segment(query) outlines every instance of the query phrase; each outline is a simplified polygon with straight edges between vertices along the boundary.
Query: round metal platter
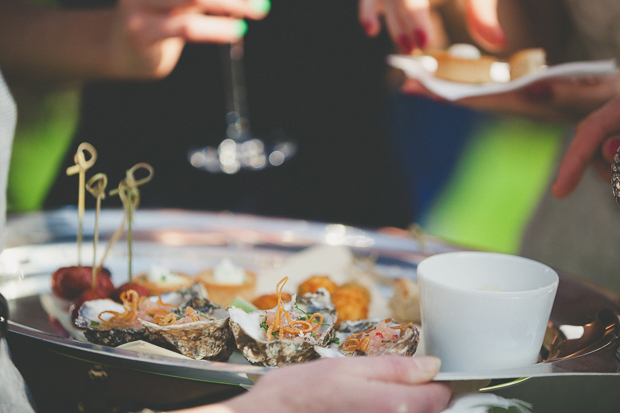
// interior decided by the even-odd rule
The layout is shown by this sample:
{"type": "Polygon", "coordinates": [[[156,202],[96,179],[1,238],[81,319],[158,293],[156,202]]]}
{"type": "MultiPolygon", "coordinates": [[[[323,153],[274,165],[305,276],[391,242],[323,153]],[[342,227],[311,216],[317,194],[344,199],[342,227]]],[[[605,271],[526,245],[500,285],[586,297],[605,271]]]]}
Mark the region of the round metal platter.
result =
{"type": "MultiPolygon", "coordinates": [[[[75,210],[68,209],[10,217],[8,226],[7,248],[0,255],[0,291],[9,302],[10,320],[8,337],[14,359],[36,394],[40,372],[46,372],[45,389],[68,395],[56,403],[75,403],[75,392],[84,394],[76,403],[96,403],[100,394],[131,407],[152,406],[169,409],[193,405],[232,396],[265,372],[264,368],[252,366],[237,351],[227,363],[176,358],[96,345],[75,339],[48,307],[51,290],[51,275],[58,267],[76,265],[78,253],[75,241],[77,214],[75,210]],[[68,374],[76,378],[70,393],[49,384],[73,365],[75,370],[68,374]],[[142,394],[135,384],[137,374],[150,395],[142,394]],[[152,392],[160,386],[169,389],[181,388],[174,394],[152,392]]],[[[242,215],[171,210],[143,210],[136,213],[133,226],[133,274],[144,272],[153,264],[190,274],[212,267],[225,257],[259,274],[278,267],[299,252],[309,247],[320,245],[344,246],[360,257],[373,257],[375,270],[379,275],[376,287],[386,299],[392,294],[389,285],[379,280],[415,276],[416,264],[427,255],[459,249],[427,236],[418,241],[404,236],[332,224],[242,215]]],[[[509,379],[560,374],[605,374],[618,372],[618,362],[615,355],[620,333],[619,311],[615,304],[598,290],[570,277],[560,274],[560,282],[547,333],[538,364],[526,368],[472,374],[441,372],[437,380],[509,379]]],[[[128,270],[126,240],[121,240],[115,245],[105,263],[112,273],[115,286],[125,282],[128,270]]],[[[99,217],[101,246],[122,221],[122,210],[108,210],[99,217]]],[[[94,225],[94,213],[88,210],[84,222],[85,234],[81,257],[82,263],[89,266],[92,261],[92,229],[94,225]]]]}

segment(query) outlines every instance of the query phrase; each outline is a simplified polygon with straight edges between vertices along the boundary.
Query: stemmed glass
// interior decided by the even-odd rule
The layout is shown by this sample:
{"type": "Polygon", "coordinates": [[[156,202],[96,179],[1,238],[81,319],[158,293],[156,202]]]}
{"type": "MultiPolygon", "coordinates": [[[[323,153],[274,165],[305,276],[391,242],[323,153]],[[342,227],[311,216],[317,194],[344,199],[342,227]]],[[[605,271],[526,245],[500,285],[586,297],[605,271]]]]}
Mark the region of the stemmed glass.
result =
{"type": "Polygon", "coordinates": [[[250,171],[257,171],[267,168],[281,165],[296,154],[296,145],[291,141],[285,141],[274,143],[270,145],[252,134],[247,113],[246,89],[243,68],[244,45],[243,38],[222,48],[224,72],[227,76],[226,99],[227,114],[225,119],[227,127],[226,136],[217,147],[208,146],[203,148],[188,150],[188,160],[193,166],[211,173],[218,173],[235,174],[243,170],[250,171]]]}

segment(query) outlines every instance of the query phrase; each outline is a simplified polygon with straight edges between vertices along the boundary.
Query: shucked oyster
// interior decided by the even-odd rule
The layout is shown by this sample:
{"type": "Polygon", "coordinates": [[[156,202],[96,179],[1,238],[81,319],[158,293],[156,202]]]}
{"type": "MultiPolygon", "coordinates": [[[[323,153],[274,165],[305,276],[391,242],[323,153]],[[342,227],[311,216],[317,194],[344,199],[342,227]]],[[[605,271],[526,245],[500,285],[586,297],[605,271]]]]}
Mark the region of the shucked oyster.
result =
{"type": "Polygon", "coordinates": [[[123,305],[109,299],[85,301],[78,311],[78,315],[74,323],[79,328],[85,329],[84,335],[90,342],[115,347],[130,342],[140,340],[159,343],[157,339],[151,336],[138,319],[152,321],[155,314],[165,314],[178,308],[182,302],[184,306],[191,305],[202,311],[211,304],[206,299],[206,291],[202,285],[198,283],[193,286],[175,292],[165,293],[159,296],[148,297],[148,299],[140,298],[135,291],[129,290],[120,295],[123,305]]]}
{"type": "Polygon", "coordinates": [[[125,306],[110,299],[100,299],[85,302],[78,311],[78,316],[74,323],[79,328],[85,329],[84,334],[87,339],[92,343],[115,347],[130,342],[140,340],[150,341],[149,335],[137,319],[132,320],[128,319],[118,323],[114,323],[111,321],[115,314],[124,314],[126,310],[125,306]]]}
{"type": "Polygon", "coordinates": [[[167,341],[179,350],[183,355],[196,359],[206,359],[212,361],[227,361],[235,348],[235,342],[229,326],[229,317],[226,310],[210,302],[197,311],[191,306],[181,307],[181,312],[175,310],[164,316],[156,315],[153,321],[139,320],[149,333],[156,337],[167,341]]]}
{"type": "Polygon", "coordinates": [[[394,354],[412,356],[417,349],[419,341],[419,330],[410,323],[402,325],[395,323],[390,319],[384,320],[372,319],[374,320],[343,321],[337,330],[332,344],[328,347],[317,347],[316,351],[323,357],[356,356],[371,356],[385,354],[394,354]]]}
{"type": "Polygon", "coordinates": [[[248,313],[239,308],[229,306],[230,324],[238,348],[251,364],[273,367],[310,360],[319,357],[313,347],[327,345],[333,337],[337,315],[328,292],[324,289],[320,289],[316,294],[307,294],[285,304],[281,299],[282,287],[288,278],[284,278],[277,286],[278,304],[274,309],[265,311],[260,310],[248,313]]]}

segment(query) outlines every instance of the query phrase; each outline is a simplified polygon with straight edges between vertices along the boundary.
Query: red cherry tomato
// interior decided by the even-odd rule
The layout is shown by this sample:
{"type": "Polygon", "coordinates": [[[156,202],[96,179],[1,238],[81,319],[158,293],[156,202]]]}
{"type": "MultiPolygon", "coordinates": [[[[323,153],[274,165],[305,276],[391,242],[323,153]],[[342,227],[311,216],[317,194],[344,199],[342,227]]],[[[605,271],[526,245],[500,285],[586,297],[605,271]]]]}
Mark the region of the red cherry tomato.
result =
{"type": "MultiPolygon", "coordinates": [[[[91,288],[92,267],[88,266],[71,266],[59,268],[52,276],[52,291],[59,297],[67,299],[76,299],[83,291],[91,288]]],[[[103,268],[98,272],[97,285],[101,282],[105,289],[108,289],[111,283],[109,270],[103,268]],[[100,281],[98,276],[109,279],[100,281]]],[[[111,290],[115,289],[112,286],[111,290]]]]}
{"type": "Polygon", "coordinates": [[[84,302],[98,299],[102,299],[109,298],[109,292],[101,289],[95,288],[97,289],[88,289],[84,291],[75,299],[73,301],[70,307],[71,318],[74,322],[78,315],[78,311],[84,302]]]}

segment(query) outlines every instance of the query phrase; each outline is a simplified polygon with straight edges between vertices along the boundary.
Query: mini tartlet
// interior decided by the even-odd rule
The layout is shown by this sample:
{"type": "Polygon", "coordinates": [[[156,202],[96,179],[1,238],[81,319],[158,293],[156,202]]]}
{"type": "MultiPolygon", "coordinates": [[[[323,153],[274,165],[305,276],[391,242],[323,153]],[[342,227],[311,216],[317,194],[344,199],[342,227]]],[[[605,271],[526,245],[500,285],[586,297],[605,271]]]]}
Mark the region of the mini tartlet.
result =
{"type": "Polygon", "coordinates": [[[141,285],[147,289],[150,295],[158,295],[167,292],[176,291],[180,288],[189,286],[194,283],[194,278],[186,274],[178,273],[172,271],[164,267],[158,266],[152,266],[148,272],[134,277],[133,281],[141,285]]]}
{"type": "Polygon", "coordinates": [[[466,44],[456,44],[451,46],[448,50],[438,50],[431,53],[431,56],[435,58],[437,62],[436,77],[441,79],[464,83],[471,83],[475,84],[492,82],[491,71],[491,66],[498,60],[489,56],[482,56],[479,50],[474,46],[466,44]]]}
{"type": "Polygon", "coordinates": [[[229,259],[225,259],[217,266],[201,272],[197,274],[195,280],[201,282],[207,290],[209,296],[209,300],[224,307],[228,306],[233,299],[238,296],[250,301],[254,299],[256,294],[256,274],[234,264],[229,259]]]}

